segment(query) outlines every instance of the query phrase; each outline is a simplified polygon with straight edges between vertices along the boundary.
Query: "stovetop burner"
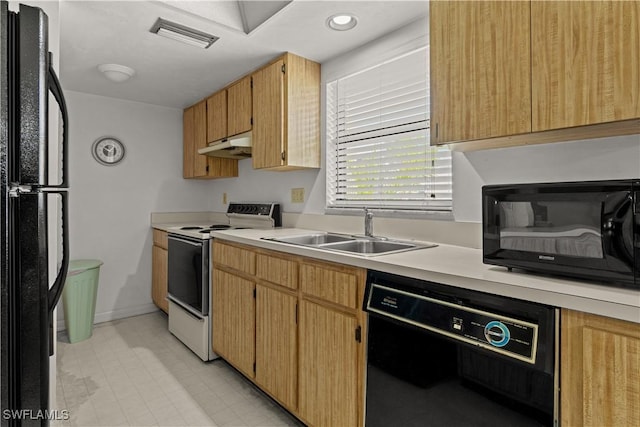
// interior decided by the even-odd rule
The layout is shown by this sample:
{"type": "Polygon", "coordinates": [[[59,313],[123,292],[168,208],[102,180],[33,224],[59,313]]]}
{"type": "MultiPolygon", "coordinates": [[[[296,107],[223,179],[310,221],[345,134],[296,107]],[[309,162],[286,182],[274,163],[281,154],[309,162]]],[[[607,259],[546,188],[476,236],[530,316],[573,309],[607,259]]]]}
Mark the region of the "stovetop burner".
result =
{"type": "Polygon", "coordinates": [[[223,230],[231,228],[231,226],[226,224],[216,224],[209,226],[209,229],[212,230],[223,230]]]}
{"type": "Polygon", "coordinates": [[[180,230],[202,230],[203,228],[204,227],[196,226],[183,226],[185,227],[180,227],[180,230]]]}

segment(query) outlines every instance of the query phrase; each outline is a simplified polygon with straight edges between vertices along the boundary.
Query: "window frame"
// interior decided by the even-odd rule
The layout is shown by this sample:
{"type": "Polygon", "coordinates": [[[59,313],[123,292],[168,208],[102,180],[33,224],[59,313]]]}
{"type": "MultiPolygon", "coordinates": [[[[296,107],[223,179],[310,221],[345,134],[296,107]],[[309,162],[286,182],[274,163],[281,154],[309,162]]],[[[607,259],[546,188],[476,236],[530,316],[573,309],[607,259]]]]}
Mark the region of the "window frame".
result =
{"type": "MultiPolygon", "coordinates": [[[[376,211],[377,215],[393,217],[442,219],[448,220],[453,219],[453,152],[448,157],[449,162],[447,168],[450,172],[450,176],[445,172],[445,177],[449,176],[447,191],[451,198],[440,199],[442,206],[429,206],[429,199],[423,198],[421,202],[399,202],[395,205],[385,206],[384,202],[377,201],[371,204],[364,201],[359,205],[354,201],[343,203],[336,203],[335,199],[338,176],[338,169],[337,162],[341,157],[337,152],[340,143],[336,135],[339,120],[337,111],[339,100],[338,94],[332,95],[331,91],[338,92],[338,82],[370,71],[420,51],[425,51],[427,57],[426,70],[427,74],[426,115],[426,128],[425,132],[426,148],[425,153],[431,148],[435,150],[448,149],[448,147],[433,147],[429,144],[430,120],[428,61],[429,45],[421,45],[401,52],[363,68],[338,76],[333,76],[332,80],[324,82],[326,120],[325,125],[326,139],[325,214],[347,214],[360,215],[365,206],[376,211]],[[355,206],[348,206],[353,202],[355,206]],[[400,205],[406,203],[405,207],[400,205]]],[[[425,154],[429,160],[432,158],[429,154],[425,154]]],[[[429,167],[424,167],[425,175],[429,167]]],[[[433,182],[437,181],[434,177],[433,182]]]]}

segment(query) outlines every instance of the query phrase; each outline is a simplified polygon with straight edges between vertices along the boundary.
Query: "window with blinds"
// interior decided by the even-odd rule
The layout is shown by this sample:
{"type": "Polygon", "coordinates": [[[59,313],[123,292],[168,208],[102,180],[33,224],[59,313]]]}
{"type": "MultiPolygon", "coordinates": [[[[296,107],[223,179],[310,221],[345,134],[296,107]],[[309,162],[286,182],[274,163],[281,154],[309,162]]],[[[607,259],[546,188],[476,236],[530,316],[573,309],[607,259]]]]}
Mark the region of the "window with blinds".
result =
{"type": "Polygon", "coordinates": [[[327,208],[338,208],[376,207],[395,210],[452,210],[452,182],[451,153],[447,148],[429,146],[429,99],[428,48],[424,47],[331,82],[327,86],[327,208]]]}

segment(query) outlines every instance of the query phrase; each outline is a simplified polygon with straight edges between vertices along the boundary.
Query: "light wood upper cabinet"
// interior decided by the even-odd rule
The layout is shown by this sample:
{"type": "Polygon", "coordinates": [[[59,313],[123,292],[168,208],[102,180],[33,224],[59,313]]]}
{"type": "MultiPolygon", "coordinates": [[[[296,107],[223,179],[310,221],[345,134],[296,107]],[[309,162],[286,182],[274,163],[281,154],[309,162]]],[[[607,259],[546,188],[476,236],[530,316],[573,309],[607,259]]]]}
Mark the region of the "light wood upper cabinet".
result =
{"type": "Polygon", "coordinates": [[[298,355],[297,348],[297,296],[264,286],[256,285],[256,382],[287,407],[297,408],[298,355]]]}
{"type": "Polygon", "coordinates": [[[194,178],[194,158],[197,154],[195,147],[195,106],[184,109],[183,116],[183,178],[194,178]]]}
{"type": "Polygon", "coordinates": [[[205,100],[195,105],[184,110],[183,115],[183,178],[216,178],[233,177],[238,176],[238,161],[234,159],[216,158],[201,155],[196,151],[207,146],[207,101],[205,100]]]}
{"type": "Polygon", "coordinates": [[[228,136],[227,127],[227,90],[222,90],[210,96],[207,100],[207,139],[208,143],[215,142],[228,136]]]}
{"type": "Polygon", "coordinates": [[[252,159],[254,168],[266,168],[284,165],[284,139],[283,134],[284,114],[284,75],[283,71],[284,61],[280,60],[259,71],[253,75],[254,87],[254,116],[255,124],[252,134],[252,159]]]}
{"type": "Polygon", "coordinates": [[[531,119],[530,46],[529,39],[530,17],[530,6],[528,2],[518,1],[489,2],[485,1],[430,1],[430,81],[431,113],[431,144],[440,144],[531,132],[531,119]]]}
{"type": "Polygon", "coordinates": [[[225,358],[230,363],[249,377],[254,378],[255,346],[255,301],[254,296],[255,286],[254,282],[221,270],[214,269],[212,277],[212,313],[213,318],[212,335],[213,351],[225,358]]]}
{"type": "Polygon", "coordinates": [[[532,125],[533,131],[588,125],[636,118],[640,117],[640,1],[562,1],[544,2],[532,1],[531,6],[532,81],[533,120],[532,125]]]}
{"type": "Polygon", "coordinates": [[[252,127],[252,99],[251,76],[247,76],[227,88],[219,91],[210,96],[207,100],[207,112],[208,116],[207,125],[207,130],[208,134],[207,139],[209,143],[215,142],[231,136],[251,131],[252,127]]]}
{"type": "Polygon", "coordinates": [[[251,131],[253,167],[276,170],[287,170],[320,167],[320,64],[288,53],[253,73],[242,78],[210,96],[205,100],[184,110],[184,178],[213,178],[238,176],[238,160],[202,155],[196,152],[211,143],[251,131]]]}
{"type": "Polygon", "coordinates": [[[640,1],[446,1],[432,0],[430,4],[431,144],[453,143],[452,150],[463,151],[634,134],[640,134],[640,1]]]}
{"type": "Polygon", "coordinates": [[[168,255],[167,232],[161,230],[153,229],[152,265],[152,302],[166,313],[168,313],[168,303],[167,299],[168,287],[168,255]]]}
{"type": "Polygon", "coordinates": [[[640,324],[634,323],[563,309],[561,321],[561,426],[576,426],[595,427],[606,426],[640,426],[640,324]]]}
{"type": "Polygon", "coordinates": [[[252,99],[251,76],[247,76],[230,86],[227,90],[227,108],[228,112],[227,123],[228,123],[227,136],[232,136],[247,132],[252,130],[252,99]]]}
{"type": "Polygon", "coordinates": [[[193,166],[194,177],[203,177],[208,175],[208,160],[207,158],[197,154],[197,150],[198,150],[207,146],[207,114],[206,101],[203,101],[195,105],[194,110],[194,139],[193,146],[196,153],[194,157],[193,166]]]}
{"type": "Polygon", "coordinates": [[[355,338],[355,332],[358,325],[356,317],[315,303],[303,300],[300,306],[300,346],[299,411],[302,418],[311,426],[358,426],[358,410],[360,406],[358,388],[359,384],[358,343],[355,338]]]}
{"type": "Polygon", "coordinates": [[[253,74],[253,114],[252,151],[253,167],[283,170],[320,167],[320,65],[312,61],[290,54],[287,54],[253,74]]]}

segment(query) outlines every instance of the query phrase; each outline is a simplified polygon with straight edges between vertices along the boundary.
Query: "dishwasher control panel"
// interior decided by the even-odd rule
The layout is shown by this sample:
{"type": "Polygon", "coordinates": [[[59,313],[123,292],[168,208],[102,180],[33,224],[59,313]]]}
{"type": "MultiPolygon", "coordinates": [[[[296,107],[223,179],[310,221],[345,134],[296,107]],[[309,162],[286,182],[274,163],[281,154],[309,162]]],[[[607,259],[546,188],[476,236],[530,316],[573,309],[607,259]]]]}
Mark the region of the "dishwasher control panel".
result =
{"type": "Polygon", "coordinates": [[[460,341],[529,363],[535,364],[538,335],[538,325],[530,322],[491,312],[478,307],[474,307],[389,287],[371,282],[365,308],[369,312],[390,318],[460,341]]]}

